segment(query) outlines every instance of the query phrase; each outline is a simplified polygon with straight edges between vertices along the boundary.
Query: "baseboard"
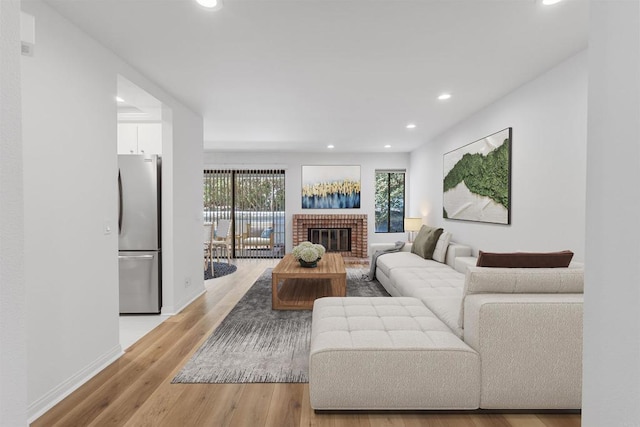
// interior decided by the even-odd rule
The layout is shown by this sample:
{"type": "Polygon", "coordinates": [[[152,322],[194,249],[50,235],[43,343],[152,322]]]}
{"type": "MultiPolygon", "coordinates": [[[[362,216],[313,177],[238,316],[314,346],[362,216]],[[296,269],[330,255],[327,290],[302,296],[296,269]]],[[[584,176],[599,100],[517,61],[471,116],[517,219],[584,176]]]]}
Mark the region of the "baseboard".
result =
{"type": "Polygon", "coordinates": [[[359,413],[366,414],[415,414],[419,415],[432,414],[455,415],[486,414],[549,414],[570,415],[574,414],[581,415],[581,409],[481,409],[459,410],[322,410],[314,409],[314,413],[319,414],[355,414],[359,413]]]}
{"type": "Polygon", "coordinates": [[[179,309],[175,309],[174,307],[164,307],[163,305],[161,312],[162,315],[174,315],[182,311],[183,310],[206,292],[206,289],[202,289],[202,291],[197,294],[183,304],[179,305],[179,309]]]}
{"type": "Polygon", "coordinates": [[[173,306],[165,306],[163,305],[161,309],[161,315],[167,315],[172,316],[176,314],[175,310],[173,306]]]}
{"type": "Polygon", "coordinates": [[[124,354],[124,353],[119,343],[92,363],[68,379],[57,386],[42,397],[29,405],[27,409],[28,422],[31,423],[37,419],[65,398],[124,354]]]}

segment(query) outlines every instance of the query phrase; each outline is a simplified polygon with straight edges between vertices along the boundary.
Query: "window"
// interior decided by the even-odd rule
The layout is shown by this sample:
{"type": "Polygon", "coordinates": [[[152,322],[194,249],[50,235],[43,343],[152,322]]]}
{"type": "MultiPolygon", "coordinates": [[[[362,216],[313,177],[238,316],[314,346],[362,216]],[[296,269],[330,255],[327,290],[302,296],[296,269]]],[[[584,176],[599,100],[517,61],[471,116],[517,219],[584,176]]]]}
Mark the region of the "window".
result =
{"type": "Polygon", "coordinates": [[[389,233],[404,232],[405,196],[405,171],[376,171],[375,196],[375,231],[389,233]]]}
{"type": "Polygon", "coordinates": [[[204,170],[204,221],[215,223],[220,219],[233,219],[232,227],[235,237],[232,241],[233,257],[238,258],[280,258],[284,255],[285,229],[285,170],[204,170]]]}

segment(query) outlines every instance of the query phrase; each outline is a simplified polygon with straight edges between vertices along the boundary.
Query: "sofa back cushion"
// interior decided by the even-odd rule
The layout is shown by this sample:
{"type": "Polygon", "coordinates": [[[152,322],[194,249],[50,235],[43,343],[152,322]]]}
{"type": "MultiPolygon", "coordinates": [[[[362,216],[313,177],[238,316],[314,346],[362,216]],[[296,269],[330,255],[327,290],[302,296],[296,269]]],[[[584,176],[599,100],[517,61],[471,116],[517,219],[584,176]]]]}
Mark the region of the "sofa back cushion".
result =
{"type": "Polygon", "coordinates": [[[553,294],[576,293],[580,294],[584,292],[584,270],[582,265],[577,265],[566,268],[501,268],[469,267],[466,272],[461,311],[459,318],[459,325],[463,328],[464,316],[464,304],[466,295],[477,294],[553,294]]]}
{"type": "Polygon", "coordinates": [[[487,293],[584,293],[584,269],[580,266],[567,268],[493,268],[469,267],[466,274],[465,281],[464,294],[487,293]]]}
{"type": "Polygon", "coordinates": [[[528,253],[524,252],[508,253],[492,253],[480,251],[476,265],[479,267],[493,267],[516,268],[549,268],[568,267],[574,254],[570,251],[566,251],[543,253],[528,253]]]}
{"type": "Polygon", "coordinates": [[[432,259],[433,253],[439,238],[443,231],[443,228],[435,228],[423,225],[420,230],[412,245],[411,252],[425,259],[432,259]]]}

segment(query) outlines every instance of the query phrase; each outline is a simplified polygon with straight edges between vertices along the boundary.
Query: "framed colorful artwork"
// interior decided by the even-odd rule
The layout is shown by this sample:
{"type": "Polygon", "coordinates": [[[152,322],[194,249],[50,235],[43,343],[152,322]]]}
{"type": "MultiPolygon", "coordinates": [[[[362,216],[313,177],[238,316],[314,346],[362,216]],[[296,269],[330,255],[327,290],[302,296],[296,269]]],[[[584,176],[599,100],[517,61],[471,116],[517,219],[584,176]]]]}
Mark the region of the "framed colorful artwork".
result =
{"type": "Polygon", "coordinates": [[[361,183],[360,178],[360,166],[335,166],[316,165],[312,166],[302,166],[302,209],[349,209],[360,208],[361,183]]]}

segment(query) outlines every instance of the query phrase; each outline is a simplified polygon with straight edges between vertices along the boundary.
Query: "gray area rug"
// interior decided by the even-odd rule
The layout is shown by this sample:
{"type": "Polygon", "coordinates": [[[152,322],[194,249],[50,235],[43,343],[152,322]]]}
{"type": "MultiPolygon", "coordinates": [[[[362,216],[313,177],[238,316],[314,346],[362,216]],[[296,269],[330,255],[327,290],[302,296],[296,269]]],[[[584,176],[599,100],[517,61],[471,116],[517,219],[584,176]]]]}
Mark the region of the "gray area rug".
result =
{"type": "MultiPolygon", "coordinates": [[[[301,383],[308,382],[308,361],[311,326],[311,310],[271,310],[271,269],[267,269],[242,298],[207,340],[196,352],[171,383],[301,383]]],[[[364,269],[347,269],[347,296],[389,296],[378,281],[367,282],[363,277],[368,271],[364,269]]]]}

